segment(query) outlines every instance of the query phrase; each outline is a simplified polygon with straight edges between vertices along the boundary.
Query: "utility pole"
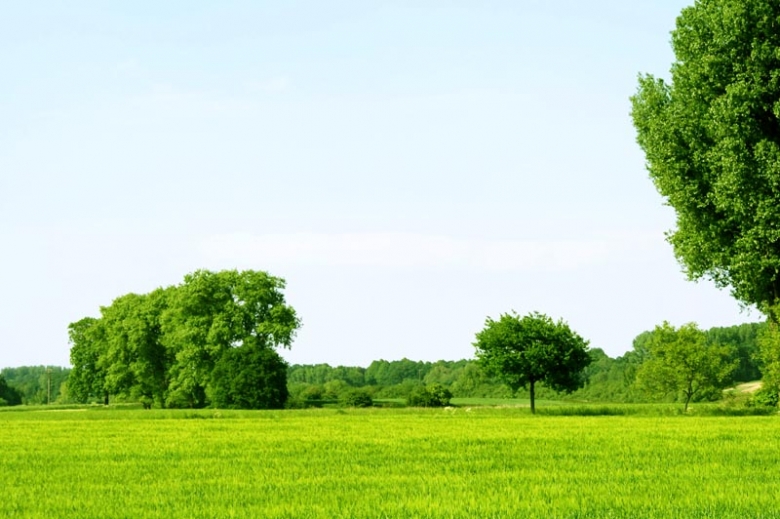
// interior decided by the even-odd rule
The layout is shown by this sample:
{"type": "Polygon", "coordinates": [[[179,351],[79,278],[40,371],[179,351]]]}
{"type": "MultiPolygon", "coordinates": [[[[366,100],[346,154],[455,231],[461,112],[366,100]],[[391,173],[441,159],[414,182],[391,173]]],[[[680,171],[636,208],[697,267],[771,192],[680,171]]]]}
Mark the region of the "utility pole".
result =
{"type": "Polygon", "coordinates": [[[50,405],[51,401],[51,371],[52,371],[50,367],[47,367],[47,371],[46,369],[47,375],[47,405],[50,405]]]}

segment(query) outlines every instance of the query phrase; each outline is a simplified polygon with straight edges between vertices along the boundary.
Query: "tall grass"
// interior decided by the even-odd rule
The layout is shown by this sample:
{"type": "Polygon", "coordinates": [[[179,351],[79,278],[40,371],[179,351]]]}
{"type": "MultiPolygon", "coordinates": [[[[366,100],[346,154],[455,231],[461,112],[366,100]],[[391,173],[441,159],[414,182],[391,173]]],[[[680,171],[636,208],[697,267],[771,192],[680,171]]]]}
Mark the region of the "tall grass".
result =
{"type": "Polygon", "coordinates": [[[579,407],[558,406],[534,417],[523,408],[382,409],[350,410],[324,409],[266,412],[200,410],[0,412],[0,470],[5,482],[0,517],[56,518],[237,517],[300,518],[363,517],[369,518],[628,517],[711,517],[715,518],[778,517],[780,442],[778,417],[725,418],[693,415],[630,414],[630,406],[594,407],[590,417],[579,407]]]}

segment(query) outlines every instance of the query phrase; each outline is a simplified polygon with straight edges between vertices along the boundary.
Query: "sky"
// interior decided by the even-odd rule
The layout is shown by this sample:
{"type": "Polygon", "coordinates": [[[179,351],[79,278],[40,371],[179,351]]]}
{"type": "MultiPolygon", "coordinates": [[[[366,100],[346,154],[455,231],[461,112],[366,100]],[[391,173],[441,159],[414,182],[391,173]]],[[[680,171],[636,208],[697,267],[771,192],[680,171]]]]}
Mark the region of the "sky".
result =
{"type": "Polygon", "coordinates": [[[177,284],[194,269],[260,269],[287,280],[285,296],[304,322],[291,349],[280,353],[290,362],[365,366],[377,359],[451,360],[474,357],[473,339],[488,317],[536,311],[564,320],[590,343],[615,357],[631,349],[633,337],[667,320],[675,325],[693,321],[706,328],[761,320],[710,282],[688,282],[663,234],[675,226],[675,216],[649,180],[628,112],[639,72],[665,77],[674,58],[669,42],[676,16],[691,0],[656,0],[649,2],[551,0],[188,2],[9,2],[0,11],[0,366],[69,365],[68,323],[99,314],[117,296],[177,284]]]}

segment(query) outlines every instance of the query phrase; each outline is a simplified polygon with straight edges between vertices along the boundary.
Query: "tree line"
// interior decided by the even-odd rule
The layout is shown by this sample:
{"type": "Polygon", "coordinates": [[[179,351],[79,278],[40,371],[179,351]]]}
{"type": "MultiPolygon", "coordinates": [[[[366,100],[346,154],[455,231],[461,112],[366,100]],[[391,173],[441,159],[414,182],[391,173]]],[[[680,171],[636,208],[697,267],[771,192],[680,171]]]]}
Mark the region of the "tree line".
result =
{"type": "MultiPolygon", "coordinates": [[[[704,384],[678,388],[667,383],[675,379],[669,372],[680,359],[670,364],[648,362],[659,355],[657,346],[676,331],[667,325],[639,334],[633,341],[632,349],[613,359],[599,348],[588,349],[589,365],[581,371],[582,386],[567,394],[560,394],[543,383],[536,388],[538,398],[599,402],[662,402],[716,400],[723,395],[719,387],[771,377],[780,370],[772,359],[777,357],[771,347],[775,342],[766,342],[770,347],[760,347],[761,339],[771,333],[767,323],[752,323],[728,327],[718,327],[698,332],[690,325],[682,326],[684,343],[695,344],[698,337],[705,352],[715,353],[719,364],[729,369],[729,373],[714,385],[704,384]],[[693,337],[684,335],[693,329],[693,337]]],[[[247,362],[243,359],[224,361],[218,365],[211,388],[203,391],[223,402],[228,398],[214,393],[225,386],[215,380],[240,380],[241,373],[225,373],[225,366],[236,366],[248,371],[248,366],[275,366],[277,380],[263,383],[277,388],[276,395],[286,394],[290,397],[281,403],[277,397],[277,406],[300,407],[321,405],[328,402],[342,402],[355,397],[355,389],[374,399],[407,399],[416,393],[418,399],[423,388],[444,388],[454,397],[530,398],[529,390],[518,386],[514,390],[498,376],[489,374],[477,359],[451,361],[375,360],[368,367],[294,364],[289,366],[277,356],[270,356],[274,361],[247,362]]],[[[3,369],[0,373],[0,405],[30,404],[63,403],[104,402],[106,383],[86,393],[74,392],[69,385],[83,382],[84,373],[61,367],[35,366],[3,369]]],[[[142,401],[155,395],[140,392],[143,386],[130,384],[122,391],[108,392],[115,401],[142,401]]],[[[251,388],[244,392],[244,401],[239,397],[240,391],[234,391],[230,406],[239,407],[259,407],[264,396],[251,388]]],[[[275,352],[269,349],[231,348],[224,352],[241,351],[260,352],[261,357],[275,352]]],[[[255,373],[255,380],[269,377],[267,370],[255,373]]],[[[156,406],[173,405],[161,396],[156,406]]],[[[216,404],[207,399],[201,405],[216,404]]],[[[108,344],[101,347],[107,355],[108,344]]],[[[108,367],[103,360],[98,365],[108,367]]]]}
{"type": "MultiPolygon", "coordinates": [[[[684,325],[676,329],[666,322],[653,330],[641,333],[634,339],[631,350],[615,358],[608,356],[601,348],[588,349],[589,363],[580,373],[581,385],[568,394],[562,394],[543,382],[536,389],[537,398],[616,403],[709,401],[721,399],[723,387],[761,379],[766,366],[759,343],[768,331],[767,323],[754,323],[700,330],[693,324],[684,325]],[[692,367],[692,371],[682,372],[683,382],[679,383],[676,369],[686,363],[692,367]],[[700,360],[699,364],[692,363],[697,355],[700,360]],[[688,345],[692,354],[685,356],[688,345]]],[[[418,387],[440,385],[448,389],[454,397],[512,398],[530,398],[530,388],[517,385],[513,388],[498,375],[489,373],[478,359],[434,362],[414,361],[405,358],[397,361],[376,360],[367,367],[294,364],[288,369],[288,384],[291,397],[295,405],[314,405],[323,400],[336,401],[345,393],[357,388],[364,389],[375,398],[405,398],[418,387]]]]}

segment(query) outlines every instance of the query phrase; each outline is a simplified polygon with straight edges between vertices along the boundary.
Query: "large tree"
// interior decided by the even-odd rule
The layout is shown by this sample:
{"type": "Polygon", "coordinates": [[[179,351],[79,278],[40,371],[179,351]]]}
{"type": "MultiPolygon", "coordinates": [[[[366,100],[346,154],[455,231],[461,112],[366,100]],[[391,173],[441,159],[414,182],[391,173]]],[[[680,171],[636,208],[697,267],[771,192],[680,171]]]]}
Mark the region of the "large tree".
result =
{"type": "MultiPolygon", "coordinates": [[[[241,355],[252,353],[251,359],[266,362],[270,371],[286,373],[286,365],[277,363],[274,348],[290,346],[300,322],[293,308],[286,304],[283,294],[284,280],[256,271],[232,271],[213,272],[202,270],[186,276],[182,284],[144,294],[129,294],[116,298],[109,307],[101,307],[101,318],[86,318],[70,325],[72,373],[70,383],[73,397],[82,401],[94,395],[118,395],[150,405],[182,407],[197,407],[209,404],[207,395],[211,385],[227,386],[216,378],[229,373],[230,369],[214,370],[217,363],[227,354],[225,367],[250,358],[241,355]]],[[[256,391],[258,384],[231,384],[230,406],[252,401],[253,395],[236,396],[236,391],[256,391]]],[[[286,388],[278,394],[286,398],[286,388]]],[[[276,388],[278,377],[271,382],[276,388]]]]}
{"type": "Polygon", "coordinates": [[[283,407],[288,396],[287,381],[287,364],[275,350],[265,345],[248,342],[241,346],[225,351],[215,365],[209,393],[213,405],[220,408],[269,409],[278,409],[283,407]]]}
{"type": "Polygon", "coordinates": [[[739,364],[733,346],[713,344],[707,340],[707,334],[692,323],[684,325],[678,329],[665,322],[648,334],[645,344],[647,356],[637,371],[636,385],[651,394],[680,396],[684,402],[684,411],[688,410],[689,403],[698,396],[719,395],[722,389],[732,381],[732,376],[739,364]]]}
{"type": "Polygon", "coordinates": [[[203,404],[216,362],[230,349],[246,345],[265,348],[290,347],[300,322],[293,308],[286,304],[282,290],[285,286],[284,280],[259,271],[227,271],[215,272],[200,270],[188,275],[167,300],[169,307],[162,318],[163,343],[176,354],[170,370],[169,402],[176,405],[197,406],[203,404]]]}
{"type": "Polygon", "coordinates": [[[104,355],[103,331],[99,319],[86,317],[76,322],[72,323],[67,327],[71,346],[70,359],[73,368],[70,372],[67,385],[69,397],[77,402],[86,402],[92,397],[99,397],[107,406],[109,394],[106,388],[105,377],[105,371],[101,364],[101,359],[104,355]]]}
{"type": "Polygon", "coordinates": [[[515,392],[521,387],[529,389],[531,410],[535,414],[535,384],[540,382],[557,391],[572,392],[583,385],[582,371],[592,362],[588,352],[588,342],[576,333],[562,320],[554,321],[546,315],[535,312],[522,317],[515,313],[502,315],[497,322],[488,317],[484,329],[477,334],[475,344],[478,360],[488,374],[498,376],[515,392]]]}
{"type": "Polygon", "coordinates": [[[710,278],[720,287],[729,287],[736,298],[745,305],[755,305],[769,316],[777,320],[773,307],[780,299],[780,51],[780,2],[763,0],[697,0],[694,5],[683,10],[672,33],[672,46],[676,57],[669,82],[648,74],[640,77],[638,91],[632,99],[632,115],[650,175],[658,190],[677,214],[677,228],[667,235],[678,259],[690,279],[710,278]]]}

